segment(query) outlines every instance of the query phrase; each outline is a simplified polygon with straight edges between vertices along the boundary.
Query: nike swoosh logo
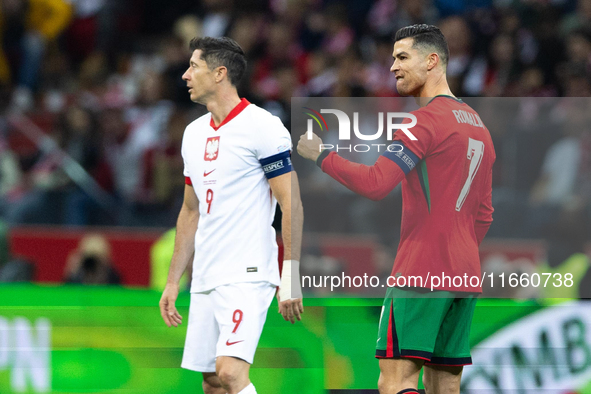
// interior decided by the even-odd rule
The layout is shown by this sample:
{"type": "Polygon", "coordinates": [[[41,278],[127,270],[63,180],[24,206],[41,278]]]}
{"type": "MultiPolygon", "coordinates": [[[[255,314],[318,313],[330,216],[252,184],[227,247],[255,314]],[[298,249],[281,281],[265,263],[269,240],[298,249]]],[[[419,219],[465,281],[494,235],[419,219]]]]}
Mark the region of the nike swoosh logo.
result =
{"type": "Polygon", "coordinates": [[[229,346],[239,343],[245,341],[243,340],[238,341],[234,342],[231,342],[228,340],[227,339],[226,345],[229,346]]]}
{"type": "Polygon", "coordinates": [[[215,171],[215,169],[209,172],[205,172],[204,170],[204,177],[206,177],[211,174],[211,173],[215,171]]]}

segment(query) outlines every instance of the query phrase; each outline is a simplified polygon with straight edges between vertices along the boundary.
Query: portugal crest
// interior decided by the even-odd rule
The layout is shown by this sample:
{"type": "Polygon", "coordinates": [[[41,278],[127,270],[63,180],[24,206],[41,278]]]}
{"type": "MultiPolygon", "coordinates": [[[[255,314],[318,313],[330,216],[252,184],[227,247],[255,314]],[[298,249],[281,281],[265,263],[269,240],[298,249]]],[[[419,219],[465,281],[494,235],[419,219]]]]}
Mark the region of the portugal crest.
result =
{"type": "Polygon", "coordinates": [[[207,139],[205,147],[205,151],[204,160],[207,161],[213,161],[217,159],[219,150],[219,143],[220,137],[218,136],[216,137],[211,137],[207,139]]]}

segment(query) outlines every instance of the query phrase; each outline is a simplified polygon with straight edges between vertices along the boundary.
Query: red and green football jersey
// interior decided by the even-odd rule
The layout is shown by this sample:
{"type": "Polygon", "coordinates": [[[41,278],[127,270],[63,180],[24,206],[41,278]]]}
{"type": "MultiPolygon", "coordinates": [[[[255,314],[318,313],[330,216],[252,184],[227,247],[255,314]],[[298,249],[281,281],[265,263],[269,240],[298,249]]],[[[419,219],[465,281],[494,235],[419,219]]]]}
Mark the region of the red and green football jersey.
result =
{"type": "MultiPolygon", "coordinates": [[[[319,163],[324,171],[354,191],[373,199],[384,198],[401,180],[402,186],[403,207],[400,242],[391,276],[421,276],[425,281],[427,277],[446,275],[437,290],[469,292],[481,292],[480,286],[471,286],[469,279],[473,276],[480,278],[481,272],[478,248],[492,221],[492,168],[496,157],[490,133],[474,110],[464,102],[451,96],[436,96],[425,106],[413,112],[417,119],[417,125],[409,129],[416,139],[412,139],[400,129],[395,133],[393,142],[403,147],[401,151],[387,152],[372,166],[351,163],[334,153],[323,153],[319,159],[319,163]],[[458,278],[453,283],[453,277],[462,277],[461,285],[458,278]]],[[[422,287],[431,288],[431,279],[426,283],[422,287]]]]}

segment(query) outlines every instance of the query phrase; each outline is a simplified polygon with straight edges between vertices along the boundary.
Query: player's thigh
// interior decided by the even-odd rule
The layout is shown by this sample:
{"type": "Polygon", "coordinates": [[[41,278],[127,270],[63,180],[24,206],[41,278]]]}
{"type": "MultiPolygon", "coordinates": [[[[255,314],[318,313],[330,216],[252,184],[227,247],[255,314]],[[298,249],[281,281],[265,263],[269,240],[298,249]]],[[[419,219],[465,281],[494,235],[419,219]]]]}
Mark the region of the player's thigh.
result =
{"type": "Polygon", "coordinates": [[[428,394],[460,394],[460,385],[463,366],[429,365],[425,364],[423,370],[423,383],[428,394]]]}
{"type": "Polygon", "coordinates": [[[216,346],[219,336],[219,329],[215,318],[214,309],[211,297],[211,292],[205,293],[192,293],[190,301],[189,315],[186,338],[181,367],[183,368],[206,373],[215,373],[215,368],[216,346]]]}
{"type": "Polygon", "coordinates": [[[441,325],[431,361],[425,364],[429,365],[456,366],[460,366],[472,364],[470,353],[470,333],[473,316],[477,300],[474,296],[454,299],[452,304],[441,325]]]}
{"type": "Polygon", "coordinates": [[[252,364],[254,356],[266,318],[267,312],[275,294],[276,287],[267,282],[245,282],[216,287],[213,293],[214,310],[220,334],[216,348],[216,356],[226,356],[238,358],[252,364]]]}
{"type": "Polygon", "coordinates": [[[449,297],[439,296],[435,297],[432,293],[425,294],[414,291],[395,288],[389,288],[384,303],[380,320],[378,338],[376,349],[376,358],[415,358],[425,360],[430,360],[434,350],[440,326],[447,312],[452,301],[449,297]]]}

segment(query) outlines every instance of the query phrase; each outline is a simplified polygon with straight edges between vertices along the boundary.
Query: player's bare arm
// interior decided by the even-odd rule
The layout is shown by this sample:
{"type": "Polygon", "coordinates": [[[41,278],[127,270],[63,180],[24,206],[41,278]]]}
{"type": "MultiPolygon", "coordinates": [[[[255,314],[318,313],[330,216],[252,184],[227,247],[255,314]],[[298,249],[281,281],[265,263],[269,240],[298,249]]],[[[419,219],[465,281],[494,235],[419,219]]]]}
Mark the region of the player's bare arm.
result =
{"type": "Polygon", "coordinates": [[[292,171],[269,180],[270,187],[282,210],[282,236],[284,247],[284,262],[281,285],[278,293],[279,311],[285,320],[294,323],[296,319],[301,321],[301,314],[304,310],[302,298],[302,292],[299,277],[299,265],[303,224],[303,208],[301,202],[299,184],[296,172],[292,171]]]}
{"type": "Polygon", "coordinates": [[[184,199],[183,204],[178,217],[177,224],[174,250],[168,276],[167,283],[162,295],[159,305],[162,318],[168,327],[177,326],[182,323],[182,317],[176,309],[175,304],[179,291],[179,282],[188,265],[192,260],[194,249],[194,239],[199,219],[199,202],[192,186],[185,184],[184,199]]]}

